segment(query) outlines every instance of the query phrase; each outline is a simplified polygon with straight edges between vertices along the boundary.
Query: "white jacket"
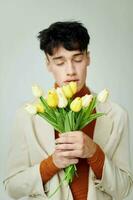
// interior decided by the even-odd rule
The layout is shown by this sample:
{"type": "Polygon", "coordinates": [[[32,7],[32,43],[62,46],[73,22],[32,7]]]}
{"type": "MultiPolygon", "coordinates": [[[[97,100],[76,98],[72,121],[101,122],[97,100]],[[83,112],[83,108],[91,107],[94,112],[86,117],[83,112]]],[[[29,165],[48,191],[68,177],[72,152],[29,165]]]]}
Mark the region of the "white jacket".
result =
{"type": "MultiPolygon", "coordinates": [[[[43,119],[37,115],[31,116],[24,110],[24,106],[17,111],[17,112],[10,149],[9,150],[7,176],[4,181],[5,188],[10,196],[14,199],[18,199],[27,196],[29,200],[47,200],[49,195],[55,190],[59,183],[64,177],[64,171],[62,170],[54,176],[43,186],[41,178],[39,169],[41,161],[46,158],[53,153],[55,146],[55,136],[53,127],[50,125],[43,119]]],[[[120,200],[127,196],[131,190],[133,183],[133,176],[131,175],[129,163],[129,148],[128,125],[128,121],[127,114],[121,107],[114,103],[108,101],[105,103],[101,104],[95,109],[99,112],[104,112],[107,114],[97,119],[95,128],[94,133],[94,141],[99,144],[105,153],[105,159],[102,178],[101,180],[97,180],[91,168],[89,172],[89,183],[88,198],[86,199],[93,200],[120,200]]],[[[68,185],[64,184],[61,188],[50,200],[73,200],[72,194],[68,185]]]]}

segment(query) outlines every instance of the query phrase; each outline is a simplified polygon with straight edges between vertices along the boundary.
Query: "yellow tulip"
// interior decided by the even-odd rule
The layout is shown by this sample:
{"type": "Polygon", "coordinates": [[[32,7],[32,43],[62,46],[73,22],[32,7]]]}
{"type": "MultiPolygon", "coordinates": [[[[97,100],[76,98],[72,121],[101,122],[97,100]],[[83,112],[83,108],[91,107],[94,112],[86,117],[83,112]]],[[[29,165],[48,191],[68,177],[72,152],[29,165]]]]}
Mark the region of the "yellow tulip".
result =
{"type": "Polygon", "coordinates": [[[26,104],[25,109],[29,114],[34,115],[37,113],[37,109],[35,105],[31,104],[26,104]]]}
{"type": "Polygon", "coordinates": [[[32,86],[32,92],[35,97],[39,98],[43,95],[43,91],[41,87],[39,85],[35,84],[32,86]]]}
{"type": "Polygon", "coordinates": [[[40,102],[34,104],[37,110],[37,112],[44,113],[45,110],[43,104],[40,102]]]}
{"type": "Polygon", "coordinates": [[[64,94],[61,88],[58,87],[56,90],[58,97],[58,107],[61,108],[65,108],[66,107],[68,103],[67,99],[64,94]]]}
{"type": "Polygon", "coordinates": [[[77,83],[72,81],[72,82],[69,83],[70,86],[73,93],[74,95],[77,91],[77,83]]]}
{"type": "Polygon", "coordinates": [[[69,84],[62,86],[62,89],[64,94],[66,98],[71,98],[73,96],[73,92],[69,84]]]}
{"type": "Polygon", "coordinates": [[[81,98],[82,100],[82,107],[88,107],[90,104],[93,98],[93,95],[89,95],[87,94],[81,98]]]}
{"type": "Polygon", "coordinates": [[[81,110],[82,106],[82,101],[80,97],[76,97],[71,103],[70,106],[71,110],[75,112],[79,112],[81,110]]]}
{"type": "Polygon", "coordinates": [[[49,106],[54,108],[57,107],[58,103],[58,97],[56,92],[53,88],[53,90],[50,90],[48,91],[47,102],[49,106]]]}

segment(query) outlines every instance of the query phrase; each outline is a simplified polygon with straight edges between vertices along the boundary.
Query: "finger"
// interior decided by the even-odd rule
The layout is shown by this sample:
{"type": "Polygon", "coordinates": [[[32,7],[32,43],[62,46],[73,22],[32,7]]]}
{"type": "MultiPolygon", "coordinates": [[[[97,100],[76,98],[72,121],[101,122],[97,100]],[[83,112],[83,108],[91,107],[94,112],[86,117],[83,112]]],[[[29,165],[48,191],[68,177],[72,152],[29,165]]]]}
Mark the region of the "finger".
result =
{"type": "Polygon", "coordinates": [[[76,164],[80,161],[78,159],[69,159],[69,164],[76,164]]]}
{"type": "Polygon", "coordinates": [[[71,138],[73,142],[80,142],[78,141],[83,142],[84,142],[84,141],[86,138],[86,134],[84,132],[80,131],[71,131],[73,132],[68,132],[61,134],[60,133],[60,138],[69,138],[70,137],[71,138]]]}
{"type": "Polygon", "coordinates": [[[67,136],[66,137],[62,137],[58,138],[55,140],[56,144],[62,144],[64,143],[69,144],[77,142],[76,141],[75,137],[67,136]]]}
{"type": "Polygon", "coordinates": [[[68,132],[65,132],[59,135],[61,137],[73,136],[74,137],[78,135],[76,134],[81,134],[81,131],[72,131],[68,132]]]}
{"type": "Polygon", "coordinates": [[[60,158],[62,162],[68,161],[70,159],[78,159],[78,158],[74,156],[68,157],[70,158],[62,156],[61,152],[63,151],[58,150],[60,151],[56,150],[55,149],[55,153],[58,157],[59,158],[60,158]]]}
{"type": "Polygon", "coordinates": [[[60,156],[65,157],[71,158],[74,157],[80,157],[81,156],[81,152],[79,150],[75,150],[69,151],[70,150],[66,151],[62,151],[60,152],[60,156]]]}
{"type": "Polygon", "coordinates": [[[74,144],[57,144],[55,148],[57,149],[55,150],[74,150],[78,149],[78,145],[74,144]]]}

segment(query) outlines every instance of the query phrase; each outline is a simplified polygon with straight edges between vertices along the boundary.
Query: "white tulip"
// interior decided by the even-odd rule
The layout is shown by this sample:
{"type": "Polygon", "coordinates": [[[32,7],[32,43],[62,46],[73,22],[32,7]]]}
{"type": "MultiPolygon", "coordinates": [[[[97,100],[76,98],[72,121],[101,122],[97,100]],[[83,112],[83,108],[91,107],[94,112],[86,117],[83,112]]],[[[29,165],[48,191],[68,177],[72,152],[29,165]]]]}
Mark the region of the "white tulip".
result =
{"type": "Polygon", "coordinates": [[[32,86],[32,92],[35,97],[39,98],[43,95],[43,91],[41,87],[39,85],[35,84],[32,86]]]}
{"type": "Polygon", "coordinates": [[[59,108],[63,108],[67,106],[68,102],[68,101],[63,92],[61,88],[58,87],[56,90],[56,92],[58,96],[58,106],[59,108]]]}
{"type": "Polygon", "coordinates": [[[25,109],[29,114],[34,115],[37,113],[37,109],[35,105],[30,104],[26,104],[25,109]]]}
{"type": "Polygon", "coordinates": [[[93,95],[89,95],[87,94],[81,98],[82,100],[82,106],[84,107],[88,107],[90,104],[93,98],[93,95]]]}
{"type": "Polygon", "coordinates": [[[102,90],[98,95],[97,98],[99,102],[104,103],[107,99],[109,95],[109,91],[106,89],[102,90]]]}

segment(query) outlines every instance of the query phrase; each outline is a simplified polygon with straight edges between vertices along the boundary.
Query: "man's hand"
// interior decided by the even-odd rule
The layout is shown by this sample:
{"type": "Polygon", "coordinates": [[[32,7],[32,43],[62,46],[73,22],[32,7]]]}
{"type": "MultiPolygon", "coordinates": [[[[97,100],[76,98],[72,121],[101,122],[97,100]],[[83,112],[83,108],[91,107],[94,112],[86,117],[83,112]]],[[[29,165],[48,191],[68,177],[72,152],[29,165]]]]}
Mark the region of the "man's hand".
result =
{"type": "Polygon", "coordinates": [[[74,164],[78,163],[78,158],[87,158],[91,157],[95,153],[97,146],[93,141],[91,138],[81,131],[71,131],[73,132],[68,132],[60,134],[60,136],[57,140],[56,138],[56,147],[55,151],[53,155],[53,160],[56,166],[60,168],[63,168],[69,166],[70,164],[74,164]]]}

